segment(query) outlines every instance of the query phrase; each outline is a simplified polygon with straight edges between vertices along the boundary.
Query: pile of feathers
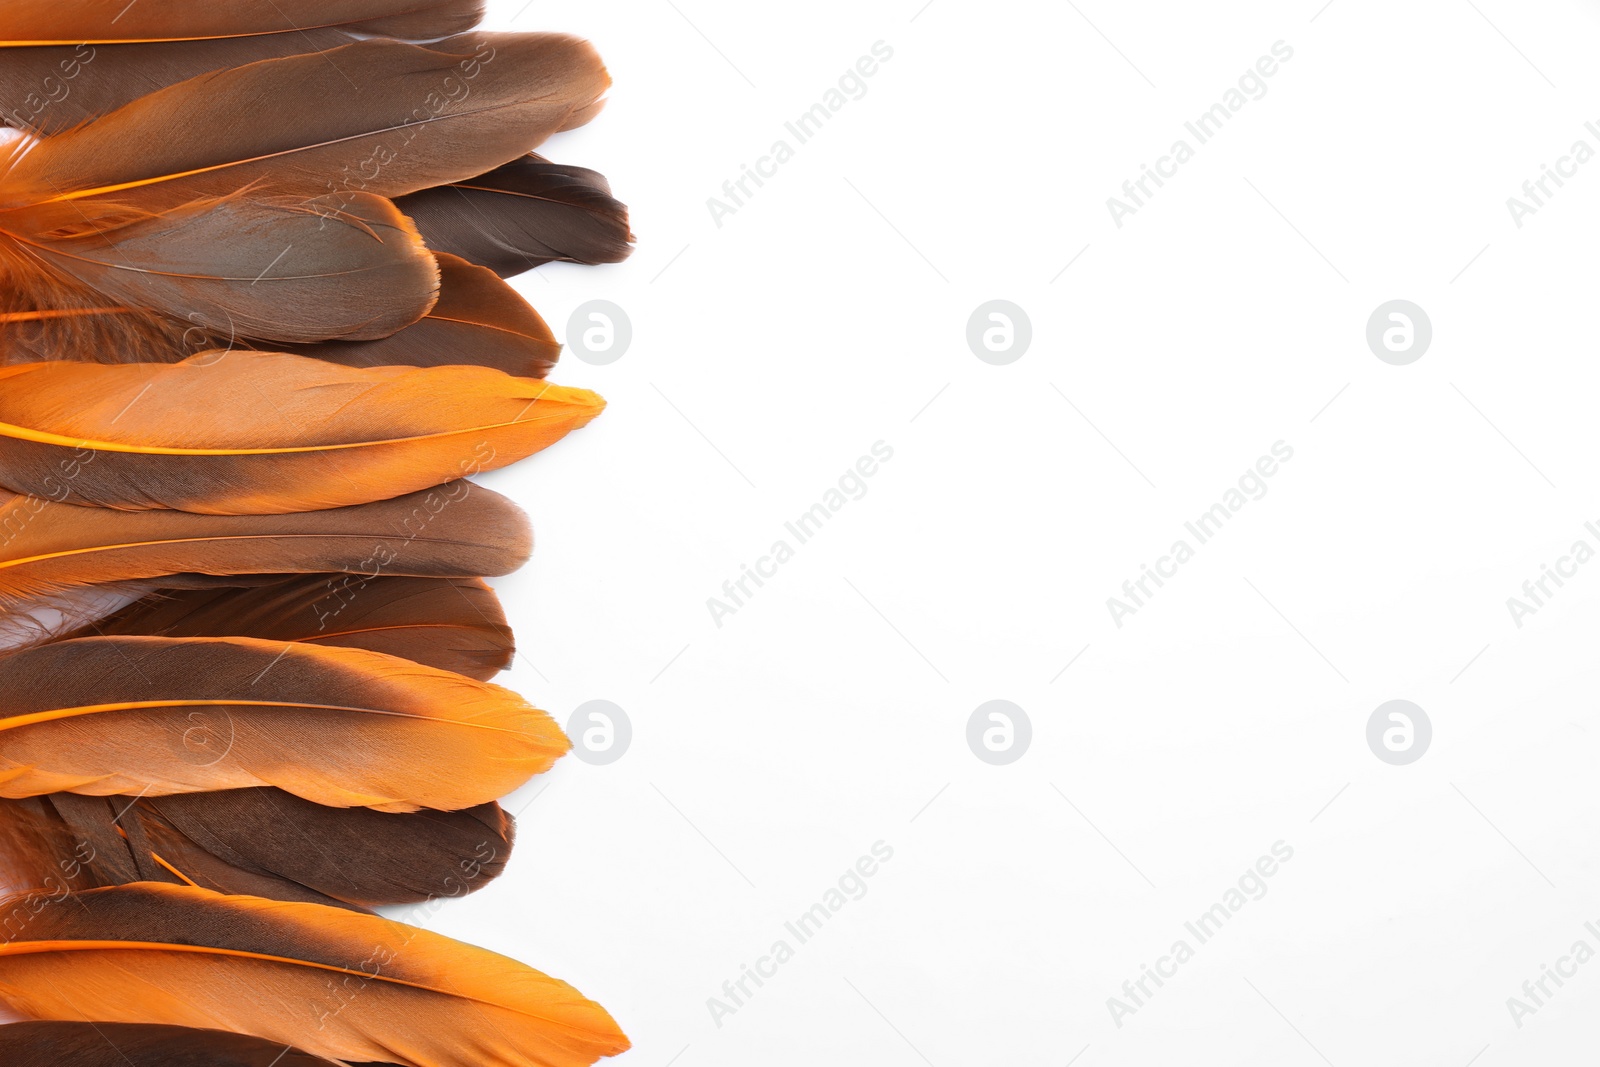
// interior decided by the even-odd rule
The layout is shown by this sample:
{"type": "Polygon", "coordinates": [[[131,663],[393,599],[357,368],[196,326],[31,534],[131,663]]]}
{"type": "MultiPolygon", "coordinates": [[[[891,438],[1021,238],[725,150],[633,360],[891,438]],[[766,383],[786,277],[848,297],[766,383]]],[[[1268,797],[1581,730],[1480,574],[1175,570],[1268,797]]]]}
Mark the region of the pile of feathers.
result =
{"type": "Polygon", "coordinates": [[[629,1042],[607,1011],[564,982],[509,958],[380,916],[374,909],[461,897],[498,876],[512,851],[513,819],[496,802],[554,764],[571,746],[551,717],[489,679],[511,663],[513,638],[487,578],[517,569],[532,548],[527,519],[514,504],[468,479],[540,451],[601,412],[599,396],[544,381],[561,348],[542,318],[502,279],[547,262],[616,263],[631,250],[628,216],[600,174],[533,155],[540,143],[597,115],[610,77],[589,43],[564,34],[476,32],[483,0],[4,0],[0,5],[0,652],[0,917],[0,1005],[19,1021],[0,1027],[0,1062],[12,1067],[312,1067],[375,1063],[425,1067],[567,1067],[625,1051],[629,1042]]]}

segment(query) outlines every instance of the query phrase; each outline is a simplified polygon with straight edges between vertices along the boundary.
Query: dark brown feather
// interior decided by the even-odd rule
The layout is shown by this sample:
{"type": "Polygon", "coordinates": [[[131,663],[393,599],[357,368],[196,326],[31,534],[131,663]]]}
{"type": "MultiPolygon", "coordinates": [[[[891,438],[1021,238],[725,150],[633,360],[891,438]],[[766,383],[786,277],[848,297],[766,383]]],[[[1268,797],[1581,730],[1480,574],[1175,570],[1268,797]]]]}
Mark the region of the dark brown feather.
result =
{"type": "Polygon", "coordinates": [[[312,345],[287,347],[287,351],[349,366],[404,365],[422,367],[467,364],[497,369],[517,377],[544,378],[558,359],[561,347],[546,323],[530,304],[491,271],[449,253],[436,253],[440,274],[439,298],[427,315],[412,325],[385,338],[367,341],[330,341],[312,345]]]}
{"type": "MultiPolygon", "coordinates": [[[[327,809],[278,790],[253,789],[152,798],[139,801],[142,811],[155,813],[198,847],[239,870],[290,882],[337,901],[364,907],[418,903],[472,893],[503,873],[513,847],[515,828],[512,818],[495,802],[455,812],[384,813],[363,809],[327,809]]],[[[229,892],[249,892],[243,888],[217,887],[229,892]]]]}
{"type": "Polygon", "coordinates": [[[338,1067],[331,1062],[265,1039],[221,1031],[152,1024],[73,1022],[21,1022],[0,1027],[0,1061],[10,1067],[338,1067]]]}
{"type": "Polygon", "coordinates": [[[480,578],[423,578],[387,575],[307,574],[240,588],[206,588],[158,592],[65,638],[95,635],[191,637],[244,636],[361,648],[389,654],[486,681],[509,666],[514,652],[513,636],[496,595],[480,578]]]}
{"type": "Polygon", "coordinates": [[[473,178],[403,196],[395,202],[413,220],[431,249],[453,254],[507,277],[552,261],[594,264],[621,262],[632,252],[627,206],[612,197],[607,179],[593,170],[551,162],[531,154],[473,178]]]}
{"type": "MultiPolygon", "coordinates": [[[[60,894],[126,881],[138,875],[125,848],[111,848],[103,854],[90,839],[77,833],[47,796],[0,801],[0,895],[37,889],[60,894]],[[91,866],[99,860],[105,873],[99,873],[91,866]]],[[[103,798],[84,798],[103,803],[103,798]]]]}
{"type": "Polygon", "coordinates": [[[327,809],[277,789],[257,788],[154,798],[93,797],[62,793],[0,802],[0,889],[78,890],[148,881],[194,884],[217,891],[364,909],[459,897],[475,891],[503,873],[516,833],[512,817],[494,803],[455,812],[382,813],[364,809],[327,809]]]}

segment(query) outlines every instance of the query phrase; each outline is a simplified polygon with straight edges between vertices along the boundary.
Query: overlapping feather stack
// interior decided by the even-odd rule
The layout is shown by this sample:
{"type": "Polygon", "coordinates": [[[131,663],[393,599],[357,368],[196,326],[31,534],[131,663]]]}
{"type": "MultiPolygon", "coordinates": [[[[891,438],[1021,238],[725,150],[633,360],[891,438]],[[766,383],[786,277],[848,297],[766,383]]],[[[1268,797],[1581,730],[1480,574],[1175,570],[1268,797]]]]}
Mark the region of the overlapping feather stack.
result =
{"type": "Polygon", "coordinates": [[[513,571],[531,549],[526,519],[512,503],[467,479],[535,453],[600,413],[598,396],[543,381],[560,348],[541,318],[501,278],[549,261],[617,262],[630,250],[626,213],[598,174],[529,154],[549,136],[592,119],[610,80],[589,44],[561,34],[475,32],[482,0],[0,0],[0,293],[0,779],[0,882],[17,894],[0,905],[0,1002],[25,1021],[0,1028],[0,1061],[8,1065],[318,1065],[380,1062],[425,1067],[584,1065],[629,1047],[612,1017],[569,985],[504,957],[383,918],[369,909],[470,893],[506,866],[513,823],[495,801],[549,767],[570,745],[550,717],[488,679],[510,662],[511,633],[485,577],[513,571]]]}

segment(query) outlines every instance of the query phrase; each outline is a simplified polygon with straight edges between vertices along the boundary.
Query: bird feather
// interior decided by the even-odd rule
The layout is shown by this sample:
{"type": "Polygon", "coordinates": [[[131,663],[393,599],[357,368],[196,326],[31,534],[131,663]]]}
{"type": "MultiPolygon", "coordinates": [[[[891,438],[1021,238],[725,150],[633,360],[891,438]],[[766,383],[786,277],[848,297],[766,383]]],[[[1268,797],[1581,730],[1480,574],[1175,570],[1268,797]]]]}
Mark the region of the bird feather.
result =
{"type": "Polygon", "coordinates": [[[34,363],[0,368],[0,487],[74,504],[133,510],[163,508],[218,515],[265,514],[320,510],[392,498],[507,465],[548,446],[597,416],[605,402],[591,392],[472,366],[350,368],[293,354],[238,351],[199,354],[177,364],[34,363]],[[63,463],[77,463],[76,477],[60,478],[63,463]]]}
{"type": "Polygon", "coordinates": [[[420,1067],[579,1067],[626,1050],[630,1043],[607,1012],[570,985],[508,958],[387,919],[309,904],[224,895],[193,887],[139,883],[72,894],[64,903],[49,895],[15,897],[0,908],[16,932],[0,948],[0,996],[24,1016],[37,1019],[159,1023],[249,1033],[337,1061],[390,1060],[420,1067]]]}
{"type": "Polygon", "coordinates": [[[453,810],[485,804],[516,789],[568,751],[570,744],[551,718],[508,689],[377,652],[248,638],[95,637],[50,642],[0,656],[0,796],[16,798],[55,792],[141,796],[274,786],[318,804],[396,811],[453,810]]]}

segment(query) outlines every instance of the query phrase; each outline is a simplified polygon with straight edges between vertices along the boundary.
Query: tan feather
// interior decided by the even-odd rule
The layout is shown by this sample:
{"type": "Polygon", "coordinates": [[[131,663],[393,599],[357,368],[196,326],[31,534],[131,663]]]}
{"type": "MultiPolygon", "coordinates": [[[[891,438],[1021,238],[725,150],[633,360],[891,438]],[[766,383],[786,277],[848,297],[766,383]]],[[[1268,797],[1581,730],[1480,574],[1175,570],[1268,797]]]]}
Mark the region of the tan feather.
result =
{"type": "MultiPolygon", "coordinates": [[[[344,597],[370,579],[383,575],[458,577],[507,574],[526,561],[532,544],[526,516],[506,498],[468,482],[456,482],[389,501],[291,516],[207,516],[165,511],[126,513],[57,503],[48,497],[0,494],[0,612],[17,612],[42,599],[87,586],[159,580],[163,586],[237,584],[233,576],[338,571],[350,578],[329,588],[330,598],[344,597]]],[[[58,475],[63,483],[82,467],[69,467],[58,475]]]]}

